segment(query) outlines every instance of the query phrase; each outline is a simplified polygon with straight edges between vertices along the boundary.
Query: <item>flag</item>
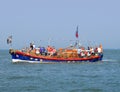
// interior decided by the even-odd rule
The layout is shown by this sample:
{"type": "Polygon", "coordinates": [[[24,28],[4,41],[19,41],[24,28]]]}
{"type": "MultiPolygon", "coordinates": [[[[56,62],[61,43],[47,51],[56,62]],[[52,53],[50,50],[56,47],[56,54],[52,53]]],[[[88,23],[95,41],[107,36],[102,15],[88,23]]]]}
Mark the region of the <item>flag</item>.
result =
{"type": "Polygon", "coordinates": [[[78,36],[78,25],[76,31],[76,32],[75,36],[76,34],[76,38],[78,38],[79,34],[78,36]]]}
{"type": "Polygon", "coordinates": [[[7,40],[7,44],[11,44],[12,42],[12,35],[8,37],[7,40]]]}

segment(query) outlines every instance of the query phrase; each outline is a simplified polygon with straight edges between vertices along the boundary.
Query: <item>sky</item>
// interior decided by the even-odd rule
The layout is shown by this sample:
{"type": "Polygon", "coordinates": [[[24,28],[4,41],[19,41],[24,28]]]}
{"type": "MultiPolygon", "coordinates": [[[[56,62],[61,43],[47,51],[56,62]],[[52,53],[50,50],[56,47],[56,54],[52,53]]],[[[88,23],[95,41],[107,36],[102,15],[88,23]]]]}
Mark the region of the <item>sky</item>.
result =
{"type": "Polygon", "coordinates": [[[79,40],[82,45],[97,45],[102,44],[104,49],[120,49],[120,4],[120,0],[0,0],[0,49],[9,49],[10,45],[7,45],[6,40],[11,34],[13,38],[12,41],[12,47],[17,49],[18,48],[22,48],[29,45],[30,42],[35,42],[33,43],[37,46],[45,46],[49,45],[49,44],[58,48],[67,46],[77,40],[75,36],[76,29],[77,25],[79,28],[78,33],[79,31],[79,40]]]}

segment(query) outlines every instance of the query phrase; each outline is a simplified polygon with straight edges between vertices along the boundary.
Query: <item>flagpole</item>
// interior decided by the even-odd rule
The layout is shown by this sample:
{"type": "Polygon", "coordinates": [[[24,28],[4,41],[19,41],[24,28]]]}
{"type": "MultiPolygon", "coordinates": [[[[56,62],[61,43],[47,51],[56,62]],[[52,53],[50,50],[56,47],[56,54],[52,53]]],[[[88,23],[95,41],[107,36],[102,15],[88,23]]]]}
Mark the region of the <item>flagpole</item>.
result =
{"type": "Polygon", "coordinates": [[[79,48],[79,35],[78,31],[78,27],[77,25],[76,32],[76,36],[77,40],[76,40],[78,48],[79,48]]]}
{"type": "Polygon", "coordinates": [[[12,35],[8,37],[7,40],[7,44],[10,45],[10,49],[12,49],[12,35]]]}
{"type": "Polygon", "coordinates": [[[12,41],[10,44],[10,49],[12,49],[12,41]]]}

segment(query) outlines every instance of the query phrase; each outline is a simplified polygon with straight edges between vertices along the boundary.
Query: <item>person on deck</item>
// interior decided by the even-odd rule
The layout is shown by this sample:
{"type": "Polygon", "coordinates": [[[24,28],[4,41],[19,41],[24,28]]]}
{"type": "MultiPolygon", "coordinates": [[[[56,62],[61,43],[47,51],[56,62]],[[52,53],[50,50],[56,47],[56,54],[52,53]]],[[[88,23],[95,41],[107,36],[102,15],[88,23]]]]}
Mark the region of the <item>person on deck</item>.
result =
{"type": "Polygon", "coordinates": [[[97,50],[99,54],[103,52],[102,45],[99,45],[98,49],[97,47],[97,50]]]}
{"type": "Polygon", "coordinates": [[[81,49],[79,48],[78,47],[77,52],[77,53],[80,58],[81,54],[80,56],[81,52],[81,49]]]}
{"type": "Polygon", "coordinates": [[[30,43],[30,50],[33,50],[33,45],[34,44],[30,43]]]}
{"type": "Polygon", "coordinates": [[[40,54],[43,55],[43,54],[46,55],[46,51],[45,47],[40,47],[40,54]]]}

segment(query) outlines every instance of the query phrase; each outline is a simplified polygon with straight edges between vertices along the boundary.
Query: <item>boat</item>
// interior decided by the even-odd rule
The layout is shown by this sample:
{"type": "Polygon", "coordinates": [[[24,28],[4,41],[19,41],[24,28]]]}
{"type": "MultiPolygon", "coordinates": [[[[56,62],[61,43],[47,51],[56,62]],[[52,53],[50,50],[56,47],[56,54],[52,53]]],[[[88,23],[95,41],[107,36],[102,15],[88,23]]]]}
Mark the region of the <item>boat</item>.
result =
{"type": "Polygon", "coordinates": [[[9,50],[9,54],[10,53],[12,57],[12,61],[13,63],[17,62],[21,62],[36,63],[70,63],[85,62],[93,62],[102,61],[103,55],[102,45],[100,45],[100,46],[93,49],[92,47],[91,47],[87,49],[86,49],[83,47],[82,46],[78,48],[74,47],[77,45],[73,46],[70,46],[66,48],[61,48],[57,49],[53,48],[55,47],[49,46],[45,49],[45,47],[34,48],[31,46],[25,50],[25,49],[18,50],[12,49],[9,50]]]}
{"type": "MultiPolygon", "coordinates": [[[[77,39],[74,44],[75,45],[71,45],[65,48],[60,48],[56,49],[55,47],[49,45],[45,48],[46,47],[38,47],[36,48],[34,43],[30,43],[30,46],[27,48],[19,50],[11,49],[9,51],[10,55],[11,53],[12,58],[12,62],[21,62],[38,63],[62,63],[66,62],[68,63],[85,62],[91,62],[102,61],[103,55],[103,49],[101,43],[99,46],[95,47],[90,46],[86,49],[85,47],[80,45],[78,38],[79,37],[78,32],[78,25],[77,27],[76,33],[75,35],[77,39]]],[[[13,37],[9,37],[10,40],[6,41],[10,43],[13,42],[11,41],[12,39],[10,38],[12,38],[13,37]]]]}

